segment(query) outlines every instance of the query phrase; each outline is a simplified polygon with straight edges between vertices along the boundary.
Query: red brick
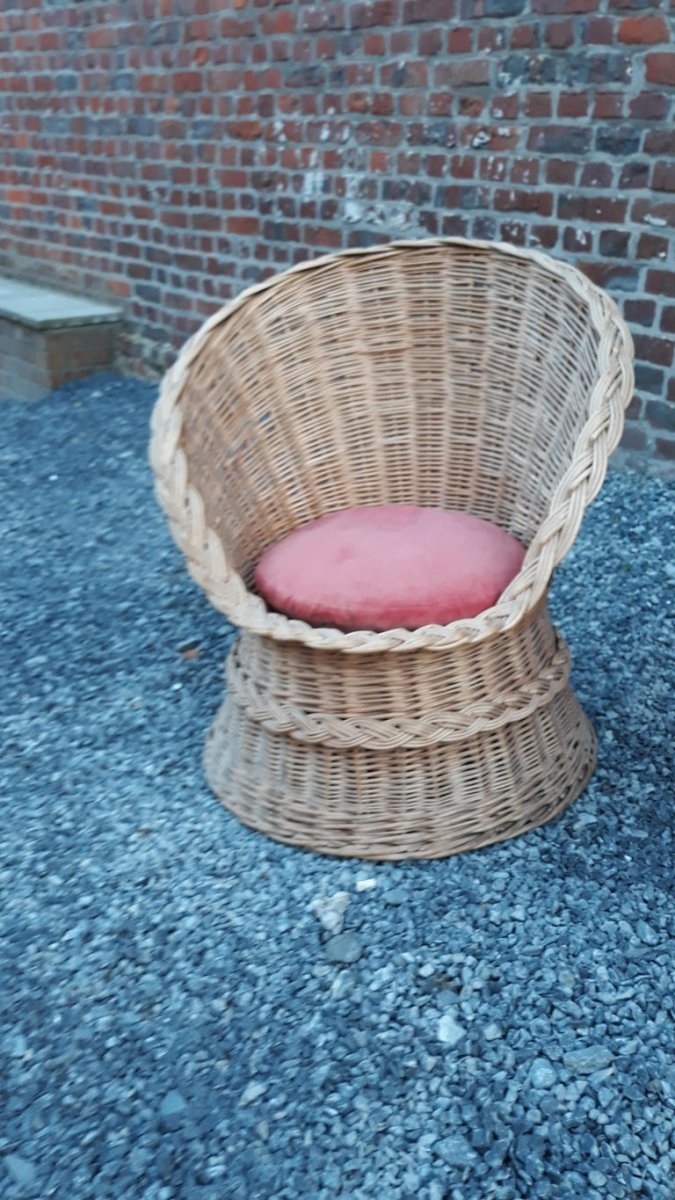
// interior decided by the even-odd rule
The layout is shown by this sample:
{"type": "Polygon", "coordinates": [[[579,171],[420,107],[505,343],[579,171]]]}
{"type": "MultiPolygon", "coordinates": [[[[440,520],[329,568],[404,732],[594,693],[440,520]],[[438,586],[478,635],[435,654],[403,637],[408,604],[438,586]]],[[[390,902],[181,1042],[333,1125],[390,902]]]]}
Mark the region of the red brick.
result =
{"type": "Polygon", "coordinates": [[[646,77],[648,82],[671,87],[675,87],[675,53],[659,52],[661,53],[651,53],[646,56],[646,77]]]}
{"type": "Polygon", "coordinates": [[[661,314],[660,328],[665,332],[675,334],[675,306],[670,306],[664,308],[661,314]]]}
{"type": "Polygon", "coordinates": [[[519,112],[519,99],[518,95],[504,95],[494,98],[491,102],[491,113],[495,120],[515,120],[519,112]]]}
{"type": "Polygon", "coordinates": [[[638,273],[636,269],[627,264],[617,264],[610,261],[598,262],[591,262],[581,261],[578,265],[591,280],[601,287],[611,291],[636,291],[638,280],[638,273]]]}
{"type": "Polygon", "coordinates": [[[450,158],[449,169],[450,175],[455,178],[470,179],[474,177],[477,165],[475,157],[468,155],[455,155],[450,158]]]}
{"type": "Polygon", "coordinates": [[[673,340],[640,334],[634,336],[636,356],[640,359],[662,366],[668,367],[672,364],[674,345],[673,340]]]}
{"type": "Polygon", "coordinates": [[[349,18],[351,27],[356,28],[389,25],[393,23],[395,12],[394,0],[373,0],[369,3],[357,3],[349,6],[349,18]]]}
{"type": "Polygon", "coordinates": [[[551,95],[547,92],[533,92],[525,97],[524,107],[525,115],[529,118],[541,118],[551,116],[552,109],[551,104],[551,95]]]}
{"type": "MultiPolygon", "coordinates": [[[[631,117],[640,120],[662,120],[667,116],[669,109],[669,101],[667,96],[653,91],[641,92],[630,100],[629,111],[631,117]]],[[[661,131],[654,131],[647,134],[647,142],[651,136],[653,132],[657,133],[661,131]]]]}
{"type": "Polygon", "coordinates": [[[637,246],[637,257],[641,259],[650,258],[660,258],[665,261],[669,248],[669,241],[664,237],[649,233],[644,233],[640,235],[637,246]]]}
{"type": "Polygon", "coordinates": [[[643,452],[646,448],[647,442],[645,431],[631,426],[626,426],[621,439],[621,446],[626,449],[643,452]]]}
{"type": "Polygon", "coordinates": [[[532,236],[532,244],[543,248],[544,249],[551,250],[556,246],[558,238],[558,230],[556,226],[552,225],[533,225],[531,230],[532,236]]]}
{"type": "Polygon", "coordinates": [[[553,49],[565,49],[573,44],[575,36],[575,25],[571,20],[563,22],[552,22],[546,27],[545,36],[547,44],[553,49]]]}
{"type": "Polygon", "coordinates": [[[231,216],[227,218],[227,231],[233,234],[244,236],[253,235],[258,232],[260,224],[257,217],[231,216]]]}
{"type": "Polygon", "coordinates": [[[656,438],[655,445],[657,456],[666,460],[675,460],[675,440],[656,438]]]}
{"type": "Polygon", "coordinates": [[[453,97],[452,93],[447,92],[445,93],[436,93],[429,96],[428,103],[428,112],[430,116],[444,116],[449,115],[452,111],[453,97]]]}
{"type": "Polygon", "coordinates": [[[363,46],[365,54],[369,56],[382,56],[386,54],[386,40],[383,34],[367,34],[364,38],[363,46]]]}
{"type": "Polygon", "coordinates": [[[620,119],[623,115],[623,105],[624,97],[622,93],[599,93],[596,97],[592,115],[595,120],[605,120],[620,119]]]}
{"type": "Polygon", "coordinates": [[[536,27],[531,25],[523,25],[514,27],[511,33],[510,46],[513,49],[523,49],[536,47],[538,43],[538,31],[536,27]]]}
{"type": "MultiPolygon", "coordinates": [[[[655,429],[675,433],[675,404],[669,403],[662,401],[656,401],[648,400],[646,406],[645,415],[650,426],[655,429]]],[[[669,387],[669,398],[675,400],[675,394],[669,387]]]]}
{"type": "Polygon", "coordinates": [[[443,37],[443,33],[441,29],[431,29],[420,32],[418,40],[418,52],[422,55],[429,56],[438,54],[442,51],[443,37]]]}
{"type": "Polygon", "coordinates": [[[499,189],[494,192],[493,200],[494,208],[498,211],[535,212],[542,216],[551,216],[553,209],[553,199],[551,194],[513,189],[499,189]]]}
{"type": "Polygon", "coordinates": [[[620,197],[595,195],[588,196],[572,193],[562,193],[558,198],[558,216],[562,219],[620,224],[625,220],[627,205],[626,200],[620,197]]]}
{"type": "Polygon", "coordinates": [[[448,69],[450,82],[456,87],[475,86],[481,86],[489,82],[489,61],[483,57],[459,61],[449,60],[448,69]]]}
{"type": "Polygon", "coordinates": [[[655,164],[652,176],[651,186],[656,191],[675,192],[675,162],[668,162],[662,161],[655,164]]]}
{"type": "Polygon", "coordinates": [[[568,227],[564,230],[563,239],[563,247],[569,254],[591,253],[593,248],[593,234],[590,230],[581,229],[577,227],[568,227]]]}
{"type": "Polygon", "coordinates": [[[577,164],[573,161],[557,159],[552,159],[546,165],[546,178],[548,183],[568,185],[575,183],[577,172],[577,164]]]}
{"type": "Polygon", "coordinates": [[[500,50],[504,44],[504,32],[501,28],[487,27],[483,26],[478,29],[477,50],[491,53],[500,50]]]}
{"type": "Polygon", "coordinates": [[[668,22],[661,16],[638,16],[640,17],[622,19],[619,29],[619,41],[624,43],[631,44],[651,45],[670,41],[668,22]]]}
{"type": "Polygon", "coordinates": [[[198,92],[202,90],[203,77],[200,71],[184,71],[173,74],[172,83],[172,87],[175,92],[198,92]]]}
{"type": "Polygon", "coordinates": [[[580,179],[580,185],[582,188],[591,187],[598,187],[607,188],[611,186],[613,177],[613,168],[608,164],[600,162],[587,163],[583,168],[580,179]]]}
{"type": "Polygon", "coordinates": [[[482,114],[485,108],[485,100],[479,97],[463,95],[459,99],[459,115],[463,117],[479,118],[482,114]]]}
{"type": "Polygon", "coordinates": [[[422,22],[427,21],[440,22],[452,20],[456,14],[456,0],[404,0],[403,7],[403,23],[422,22]]]}
{"type": "Polygon", "coordinates": [[[652,198],[639,198],[633,202],[631,213],[631,220],[635,223],[644,223],[652,225],[672,228],[675,224],[675,202],[659,202],[652,198]]]}
{"type": "Polygon", "coordinates": [[[597,11],[600,6],[600,0],[532,0],[532,10],[545,15],[582,14],[597,11]]]}
{"type": "Polygon", "coordinates": [[[675,272],[666,270],[654,269],[650,269],[647,274],[646,289],[648,293],[665,296],[671,298],[675,298],[675,272]]]}
{"type": "Polygon", "coordinates": [[[588,109],[589,97],[587,93],[563,93],[559,96],[558,103],[558,116],[563,117],[578,117],[586,115],[588,109]]]}
{"type": "Polygon", "coordinates": [[[650,328],[653,324],[656,308],[655,302],[642,299],[626,299],[623,307],[624,315],[627,321],[650,328]]]}
{"type": "Polygon", "coordinates": [[[510,179],[513,183],[532,185],[536,184],[539,178],[539,160],[535,158],[527,159],[516,159],[511,162],[510,179]]]}
{"type": "Polygon", "coordinates": [[[608,18],[591,18],[585,24],[582,35],[583,42],[587,45],[612,45],[614,37],[614,22],[608,18]]]}
{"type": "Polygon", "coordinates": [[[675,129],[668,128],[650,130],[645,134],[644,149],[645,153],[652,155],[658,155],[675,156],[675,129]]]}

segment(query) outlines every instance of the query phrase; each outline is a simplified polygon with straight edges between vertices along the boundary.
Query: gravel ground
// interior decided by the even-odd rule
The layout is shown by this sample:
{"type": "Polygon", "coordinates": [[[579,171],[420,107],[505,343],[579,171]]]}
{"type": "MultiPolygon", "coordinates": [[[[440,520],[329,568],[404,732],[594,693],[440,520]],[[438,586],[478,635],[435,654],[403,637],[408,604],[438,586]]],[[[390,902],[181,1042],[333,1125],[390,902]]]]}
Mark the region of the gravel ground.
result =
{"type": "Polygon", "coordinates": [[[575,651],[577,688],[600,733],[600,766],[591,787],[562,819],[515,841],[446,861],[384,865],[329,860],[275,844],[237,824],[204,787],[200,764],[202,737],[221,695],[221,662],[233,633],[190,581],[154,501],[145,456],[153,387],[106,374],[63,389],[38,405],[3,404],[0,458],[4,692],[4,819],[1,832],[3,1121],[0,1125],[0,1195],[6,1200],[57,1197],[61,1200],[334,1200],[596,1200],[675,1196],[675,1066],[673,1040],[672,626],[674,490],[654,480],[614,473],[587,518],[579,542],[554,581],[554,610],[575,651]]]}

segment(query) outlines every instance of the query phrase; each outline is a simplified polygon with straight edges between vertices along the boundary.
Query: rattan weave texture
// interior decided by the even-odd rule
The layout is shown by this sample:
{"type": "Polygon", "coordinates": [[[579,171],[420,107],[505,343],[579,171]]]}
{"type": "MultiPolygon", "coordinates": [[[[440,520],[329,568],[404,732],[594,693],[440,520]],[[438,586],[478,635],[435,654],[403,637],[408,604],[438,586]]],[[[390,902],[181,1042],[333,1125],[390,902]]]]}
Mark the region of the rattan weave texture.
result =
{"type": "Polygon", "coordinates": [[[544,822],[580,792],[594,767],[594,735],[569,686],[569,655],[547,616],[546,597],[553,570],[572,546],[587,506],[601,487],[609,455],[619,439],[632,387],[632,345],[613,302],[572,268],[539,253],[496,244],[452,239],[398,243],[316,259],[256,286],[211,318],[187,344],[165,380],[153,415],[151,453],[158,496],[195,580],[242,633],[227,665],[227,697],[206,742],[206,772],[214,791],[246,822],[282,840],[332,853],[375,858],[436,857],[499,840],[544,822]],[[345,632],[321,629],[270,611],[251,586],[261,552],[304,522],[350,505],[404,503],[462,509],[502,526],[529,547],[522,569],[493,608],[469,620],[411,630],[345,632]]]}

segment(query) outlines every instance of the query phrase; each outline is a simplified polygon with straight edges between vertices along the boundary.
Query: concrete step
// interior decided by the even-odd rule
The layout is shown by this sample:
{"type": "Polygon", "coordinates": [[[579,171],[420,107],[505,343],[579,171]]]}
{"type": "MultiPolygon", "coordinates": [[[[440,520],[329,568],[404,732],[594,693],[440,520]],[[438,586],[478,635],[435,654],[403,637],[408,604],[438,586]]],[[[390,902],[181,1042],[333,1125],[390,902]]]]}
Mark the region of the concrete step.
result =
{"type": "Polygon", "coordinates": [[[0,400],[10,398],[38,400],[64,382],[113,365],[116,339],[122,320],[122,312],[118,308],[55,290],[0,276],[0,400]]]}

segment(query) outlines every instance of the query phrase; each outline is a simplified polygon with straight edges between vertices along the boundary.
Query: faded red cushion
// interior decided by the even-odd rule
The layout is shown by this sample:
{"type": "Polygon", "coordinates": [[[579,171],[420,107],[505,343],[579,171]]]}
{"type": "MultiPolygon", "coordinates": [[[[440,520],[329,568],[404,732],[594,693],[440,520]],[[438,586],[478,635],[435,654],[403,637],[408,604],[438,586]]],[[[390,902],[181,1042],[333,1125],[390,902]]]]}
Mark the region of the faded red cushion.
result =
{"type": "Polygon", "coordinates": [[[464,513],[404,505],[353,508],[329,514],[301,527],[265,552],[256,568],[255,587],[273,609],[312,624],[354,630],[412,629],[472,617],[493,605],[520,568],[526,551],[516,539],[493,524],[464,513]]]}

